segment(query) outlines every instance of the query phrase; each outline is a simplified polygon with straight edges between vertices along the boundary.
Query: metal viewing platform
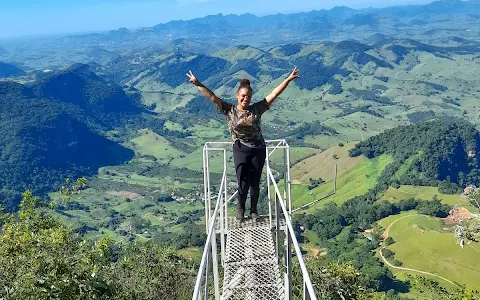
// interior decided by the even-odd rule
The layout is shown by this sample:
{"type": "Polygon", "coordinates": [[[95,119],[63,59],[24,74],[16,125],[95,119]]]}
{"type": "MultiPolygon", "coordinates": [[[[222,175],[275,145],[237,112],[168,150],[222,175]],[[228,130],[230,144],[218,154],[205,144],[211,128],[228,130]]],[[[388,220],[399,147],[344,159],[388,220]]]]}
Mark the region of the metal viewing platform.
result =
{"type": "Polygon", "coordinates": [[[302,300],[317,300],[316,296],[300,250],[291,221],[292,208],[291,203],[289,146],[285,140],[268,140],[266,149],[267,153],[264,171],[268,196],[269,213],[256,221],[248,218],[243,221],[238,221],[234,218],[228,216],[230,201],[236,196],[237,192],[228,195],[228,182],[227,154],[231,152],[232,142],[210,142],[205,144],[203,151],[205,215],[207,237],[193,295],[192,300],[208,299],[223,300],[243,300],[292,299],[292,255],[295,254],[303,281],[302,300]],[[223,169],[220,185],[215,191],[211,181],[210,163],[212,151],[217,156],[223,157],[223,169]],[[283,151],[283,163],[282,170],[273,171],[271,167],[270,157],[276,151],[283,151]],[[281,191],[276,178],[282,178],[281,191]],[[215,207],[212,207],[214,194],[217,194],[215,207]],[[223,280],[219,279],[223,273],[223,280]]]}

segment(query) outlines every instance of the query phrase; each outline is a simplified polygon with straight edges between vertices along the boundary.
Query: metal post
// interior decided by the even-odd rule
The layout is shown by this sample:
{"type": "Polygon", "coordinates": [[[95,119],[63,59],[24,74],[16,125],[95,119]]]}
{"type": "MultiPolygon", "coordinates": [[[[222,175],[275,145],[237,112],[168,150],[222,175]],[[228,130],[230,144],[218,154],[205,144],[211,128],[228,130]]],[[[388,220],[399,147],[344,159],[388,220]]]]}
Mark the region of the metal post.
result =
{"type": "Polygon", "coordinates": [[[211,246],[212,264],[214,279],[215,299],[215,300],[219,300],[220,298],[219,276],[218,267],[217,247],[215,230],[212,235],[211,246]]]}
{"type": "MultiPolygon", "coordinates": [[[[306,282],[306,286],[312,300],[316,300],[315,292],[309,276],[308,271],[302,257],[302,253],[299,245],[296,239],[293,244],[300,268],[306,282]]],[[[285,223],[289,233],[293,237],[295,236],[295,232],[291,223],[290,217],[288,214],[287,208],[283,205],[281,201],[277,201],[281,206],[282,211],[285,217],[285,223]]],[[[274,183],[275,194],[281,195],[277,187],[274,183]]],[[[269,171],[269,175],[273,181],[274,179],[273,174],[269,171]]]]}
{"type": "MultiPolygon", "coordinates": [[[[191,300],[198,300],[201,292],[201,288],[202,282],[204,275],[203,271],[208,271],[207,267],[208,263],[208,256],[211,249],[212,253],[215,252],[212,256],[214,272],[214,279],[216,278],[215,285],[216,283],[216,294],[219,294],[218,283],[218,264],[216,254],[217,249],[216,248],[215,235],[216,237],[215,228],[215,222],[217,214],[219,209],[221,209],[220,204],[221,191],[219,192],[216,205],[214,212],[212,216],[213,220],[209,222],[209,225],[207,237],[207,242],[202,255],[202,259],[200,265],[199,272],[196,279],[194,293],[191,300]],[[208,241],[211,241],[210,244],[208,241]],[[209,248],[213,247],[212,249],[209,248]]],[[[220,186],[220,191],[222,190],[224,183],[223,180],[220,186]]],[[[207,286],[208,284],[208,280],[206,280],[207,286]]]]}
{"type": "Polygon", "coordinates": [[[283,193],[283,198],[287,207],[290,207],[287,205],[289,205],[287,201],[287,175],[286,156],[286,148],[283,148],[283,171],[282,169],[284,182],[283,193]]]}
{"type": "Polygon", "coordinates": [[[220,215],[220,219],[219,222],[220,228],[221,258],[221,265],[224,266],[225,241],[224,228],[225,223],[224,222],[224,211],[223,206],[227,199],[226,198],[226,152],[225,150],[223,151],[224,157],[224,166],[223,177],[222,179],[224,182],[223,188],[224,190],[221,197],[220,215]]]}
{"type": "Polygon", "coordinates": [[[272,212],[272,201],[270,185],[270,180],[269,175],[268,173],[270,169],[269,162],[269,154],[268,147],[266,147],[266,162],[267,170],[266,174],[267,178],[266,179],[268,198],[269,217],[270,229],[274,228],[273,227],[272,212]]]}
{"type": "Polygon", "coordinates": [[[303,284],[303,300],[311,300],[310,295],[308,291],[306,282],[304,279],[303,284]]]}
{"type": "Polygon", "coordinates": [[[225,200],[224,209],[225,210],[224,217],[224,225],[225,223],[224,229],[226,233],[228,230],[228,199],[227,195],[228,191],[227,176],[227,165],[226,150],[224,153],[224,178],[225,182],[224,189],[224,202],[225,200]]]}
{"type": "Polygon", "coordinates": [[[337,163],[335,160],[335,166],[334,181],[334,193],[336,193],[336,189],[337,173],[337,163]]]}
{"type": "MultiPolygon", "coordinates": [[[[286,295],[289,300],[293,298],[292,283],[292,251],[291,247],[292,241],[292,237],[289,235],[287,226],[285,226],[286,246],[286,258],[287,276],[288,280],[287,285],[288,289],[286,291],[286,295]]],[[[286,146],[284,151],[285,155],[284,163],[286,172],[285,171],[286,181],[286,188],[287,192],[286,199],[289,211],[288,210],[290,218],[292,214],[291,188],[290,165],[290,149],[285,140],[284,143],[286,146]]]]}
{"type": "Polygon", "coordinates": [[[288,232],[288,230],[286,226],[285,227],[285,255],[284,259],[285,263],[285,289],[286,299],[291,300],[292,298],[292,265],[292,258],[291,243],[292,239],[288,232]]]}
{"type": "MultiPolygon", "coordinates": [[[[207,300],[209,299],[209,259],[208,254],[206,258],[205,275],[205,286],[204,295],[204,299],[207,300]]],[[[200,293],[199,295],[201,295],[200,293]]],[[[201,299],[201,296],[200,297],[201,299]]]]}
{"type": "Polygon", "coordinates": [[[292,208],[291,191],[291,183],[290,164],[290,149],[287,143],[286,154],[287,152],[286,158],[287,162],[286,167],[287,165],[287,184],[288,182],[287,191],[288,201],[289,209],[289,213],[291,217],[292,212],[292,208]]]}
{"type": "MultiPolygon", "coordinates": [[[[210,223],[210,217],[212,212],[211,209],[211,190],[210,181],[209,162],[209,155],[208,146],[206,149],[206,170],[207,190],[207,201],[206,203],[207,207],[206,224],[208,224],[210,223]]],[[[208,229],[208,225],[207,226],[208,229]]]]}
{"type": "Polygon", "coordinates": [[[274,195],[275,204],[276,226],[275,230],[276,234],[276,247],[277,263],[280,263],[280,254],[281,250],[280,239],[280,211],[281,207],[279,203],[279,200],[276,193],[274,195]]]}
{"type": "Polygon", "coordinates": [[[203,151],[203,161],[204,181],[204,196],[205,220],[206,232],[208,232],[209,217],[208,206],[208,199],[207,201],[208,196],[208,192],[207,185],[208,185],[207,180],[207,163],[206,159],[207,153],[206,146],[204,146],[203,151]]]}

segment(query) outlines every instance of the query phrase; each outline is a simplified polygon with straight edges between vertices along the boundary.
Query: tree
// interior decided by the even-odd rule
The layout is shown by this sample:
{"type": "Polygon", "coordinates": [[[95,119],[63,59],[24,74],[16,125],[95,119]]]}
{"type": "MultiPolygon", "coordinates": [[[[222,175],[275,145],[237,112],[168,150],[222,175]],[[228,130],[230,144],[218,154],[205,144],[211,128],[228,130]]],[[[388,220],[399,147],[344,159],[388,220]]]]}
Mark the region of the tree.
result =
{"type": "MultiPolygon", "coordinates": [[[[367,297],[365,297],[371,293],[366,287],[362,285],[360,279],[362,275],[351,263],[335,263],[337,262],[328,263],[324,257],[316,257],[315,258],[311,258],[306,261],[307,268],[318,299],[332,300],[339,299],[372,299],[367,297]]],[[[293,273],[294,297],[301,299],[303,283],[299,268],[293,268],[294,274],[293,273]]]]}
{"type": "Polygon", "coordinates": [[[102,239],[92,244],[83,241],[73,234],[71,229],[60,223],[40,209],[41,200],[28,191],[23,194],[18,217],[10,215],[3,226],[0,238],[0,287],[0,298],[11,299],[108,299],[112,291],[110,286],[105,279],[111,255],[110,247],[111,241],[107,239],[102,239]]]}
{"type": "Polygon", "coordinates": [[[144,299],[148,300],[167,299],[190,299],[193,288],[195,275],[189,262],[175,255],[173,248],[153,243],[134,243],[128,246],[114,245],[111,240],[104,238],[94,242],[86,241],[81,235],[74,233],[70,227],[64,225],[50,215],[51,207],[28,191],[23,194],[18,215],[0,213],[0,246],[0,299],[24,299],[28,300],[47,299],[67,300],[72,299],[101,299],[124,300],[144,299]]]}
{"type": "Polygon", "coordinates": [[[385,249],[382,250],[382,253],[384,257],[388,259],[389,258],[393,257],[395,253],[394,252],[390,250],[385,248],[385,249]]]}
{"type": "Polygon", "coordinates": [[[389,238],[386,238],[384,242],[386,247],[387,246],[388,246],[394,243],[394,241],[392,237],[387,237],[389,238]]]}
{"type": "Polygon", "coordinates": [[[429,201],[422,201],[417,205],[416,209],[417,209],[419,213],[423,214],[437,217],[442,218],[446,217],[451,209],[451,206],[450,206],[446,204],[442,204],[440,200],[435,195],[433,199],[429,201]]]}
{"type": "Polygon", "coordinates": [[[446,288],[436,281],[422,276],[417,276],[406,274],[409,284],[429,299],[452,299],[473,300],[480,299],[480,291],[467,290],[464,286],[458,286],[450,290],[446,288]]]}
{"type": "MultiPolygon", "coordinates": [[[[456,242],[463,248],[465,241],[466,240],[470,242],[479,242],[480,238],[480,217],[476,214],[472,214],[469,219],[463,220],[456,226],[454,234],[456,239],[456,242]]],[[[474,186],[470,186],[465,189],[466,190],[464,193],[468,202],[478,210],[480,210],[480,193],[479,189],[474,186]]]]}
{"type": "Polygon", "coordinates": [[[480,211],[480,189],[475,187],[476,186],[470,186],[466,188],[466,192],[464,193],[467,198],[467,201],[479,211],[480,211]]]}
{"type": "Polygon", "coordinates": [[[193,290],[195,274],[191,271],[191,265],[184,259],[176,255],[175,249],[171,247],[157,244],[152,242],[136,242],[123,249],[124,253],[122,257],[112,265],[112,271],[108,274],[113,286],[114,291],[113,300],[134,299],[156,300],[159,299],[190,299],[193,290]]]}

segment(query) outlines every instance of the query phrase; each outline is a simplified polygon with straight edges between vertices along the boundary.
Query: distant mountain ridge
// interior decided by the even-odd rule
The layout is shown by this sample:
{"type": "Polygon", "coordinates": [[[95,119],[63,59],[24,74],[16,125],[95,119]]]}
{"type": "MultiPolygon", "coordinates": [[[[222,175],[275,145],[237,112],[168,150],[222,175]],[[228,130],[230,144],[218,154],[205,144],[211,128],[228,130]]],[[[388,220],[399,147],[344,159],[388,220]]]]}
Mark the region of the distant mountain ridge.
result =
{"type": "MultiPolygon", "coordinates": [[[[351,31],[352,27],[364,27],[374,29],[383,34],[409,36],[404,28],[407,24],[415,30],[422,30],[422,26],[430,21],[439,22],[438,27],[443,29],[446,21],[456,15],[457,22],[463,18],[476,19],[480,14],[480,0],[465,1],[457,0],[443,0],[424,5],[395,6],[378,9],[363,9],[357,10],[346,7],[335,7],[329,10],[322,9],[299,13],[269,15],[260,17],[252,14],[230,15],[217,14],[189,20],[177,20],[135,30],[130,30],[123,28],[105,33],[94,33],[82,35],[73,35],[65,37],[61,40],[73,43],[133,43],[166,42],[180,38],[197,39],[204,37],[209,37],[219,42],[223,39],[224,45],[234,45],[236,41],[240,41],[246,38],[254,39],[263,36],[266,40],[262,42],[267,45],[269,39],[283,40],[290,43],[297,41],[320,40],[335,39],[335,33],[331,30],[349,33],[355,38],[351,31]],[[397,30],[403,27],[402,31],[397,30]]],[[[359,39],[363,36],[356,35],[359,39]]]]}

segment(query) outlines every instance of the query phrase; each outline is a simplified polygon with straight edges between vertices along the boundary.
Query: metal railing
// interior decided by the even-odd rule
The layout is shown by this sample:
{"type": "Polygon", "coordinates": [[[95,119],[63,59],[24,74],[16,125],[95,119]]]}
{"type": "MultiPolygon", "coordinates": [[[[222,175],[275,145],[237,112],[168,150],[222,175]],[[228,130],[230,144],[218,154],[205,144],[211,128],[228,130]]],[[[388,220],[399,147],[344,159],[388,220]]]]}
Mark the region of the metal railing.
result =
{"type": "MultiPolygon", "coordinates": [[[[203,149],[204,187],[205,217],[207,237],[197,277],[192,300],[210,299],[214,296],[215,300],[224,299],[220,294],[221,285],[219,275],[219,258],[218,249],[220,252],[220,264],[223,268],[225,261],[225,238],[228,228],[228,204],[235,196],[237,192],[228,197],[227,162],[227,151],[231,151],[232,142],[208,142],[203,149]],[[217,202],[212,210],[212,200],[213,190],[210,173],[210,155],[211,151],[223,154],[223,171],[219,188],[217,192],[217,202]],[[212,284],[210,277],[213,272],[213,295],[209,292],[212,284]],[[217,234],[219,235],[220,249],[217,245],[217,234]]],[[[303,259],[302,253],[291,222],[292,204],[291,197],[290,156],[288,143],[284,140],[268,140],[266,150],[266,183],[268,199],[269,221],[271,230],[274,234],[277,261],[280,265],[283,259],[283,275],[285,299],[292,300],[292,245],[299,264],[303,281],[303,300],[317,300],[316,295],[303,259]],[[283,165],[282,170],[276,173],[283,176],[283,189],[281,193],[272,171],[270,158],[274,152],[283,150],[283,165]],[[283,250],[281,243],[283,238],[283,250]]]]}

